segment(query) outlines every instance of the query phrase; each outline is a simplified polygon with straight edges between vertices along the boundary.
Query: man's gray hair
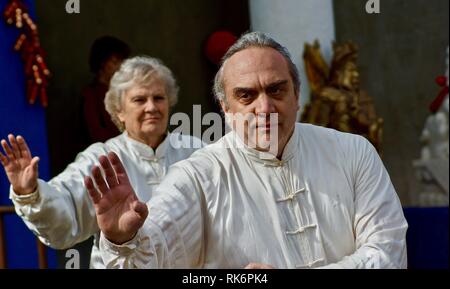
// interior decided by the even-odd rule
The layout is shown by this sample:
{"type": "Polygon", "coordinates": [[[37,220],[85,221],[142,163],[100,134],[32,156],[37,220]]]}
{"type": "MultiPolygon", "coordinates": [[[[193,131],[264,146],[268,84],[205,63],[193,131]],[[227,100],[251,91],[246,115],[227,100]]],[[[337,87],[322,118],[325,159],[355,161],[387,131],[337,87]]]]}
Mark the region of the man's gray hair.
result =
{"type": "Polygon", "coordinates": [[[104,101],[106,110],[110,115],[112,120],[121,132],[125,129],[124,125],[118,117],[118,114],[122,109],[123,102],[126,91],[135,86],[146,86],[155,76],[162,80],[165,84],[170,107],[173,107],[177,103],[178,97],[178,87],[175,79],[170,69],[163,64],[162,61],[156,58],[145,56],[138,56],[128,59],[123,62],[118,71],[117,70],[111,79],[109,88],[104,101]]]}
{"type": "Polygon", "coordinates": [[[224,65],[229,58],[238,52],[251,47],[272,48],[279,52],[287,61],[289,70],[294,86],[294,91],[297,95],[299,94],[300,84],[299,73],[297,67],[293,62],[290,54],[286,47],[283,46],[267,35],[261,32],[251,32],[242,35],[229,49],[222,59],[220,67],[216,75],[214,80],[213,93],[218,101],[222,101],[227,104],[224,91],[223,74],[224,65]]]}

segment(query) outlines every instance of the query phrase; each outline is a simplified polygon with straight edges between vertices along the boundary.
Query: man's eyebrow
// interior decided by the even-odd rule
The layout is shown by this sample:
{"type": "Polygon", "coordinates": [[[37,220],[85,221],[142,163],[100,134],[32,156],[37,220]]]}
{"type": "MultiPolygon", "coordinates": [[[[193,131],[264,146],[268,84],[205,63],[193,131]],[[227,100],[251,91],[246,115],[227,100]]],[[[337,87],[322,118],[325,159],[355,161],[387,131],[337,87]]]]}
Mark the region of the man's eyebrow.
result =
{"type": "Polygon", "coordinates": [[[233,89],[233,94],[236,95],[242,93],[248,93],[254,91],[254,90],[250,88],[241,87],[237,87],[233,89]]]}
{"type": "MultiPolygon", "coordinates": [[[[235,94],[244,93],[248,93],[254,91],[254,89],[252,88],[241,87],[237,87],[233,89],[233,93],[235,94]]],[[[284,80],[279,80],[269,84],[269,85],[266,86],[266,89],[269,88],[278,86],[287,84],[288,82],[288,80],[282,79],[284,80]]]]}
{"type": "Polygon", "coordinates": [[[288,80],[280,80],[269,84],[266,88],[270,88],[278,86],[284,85],[288,83],[288,80]]]}

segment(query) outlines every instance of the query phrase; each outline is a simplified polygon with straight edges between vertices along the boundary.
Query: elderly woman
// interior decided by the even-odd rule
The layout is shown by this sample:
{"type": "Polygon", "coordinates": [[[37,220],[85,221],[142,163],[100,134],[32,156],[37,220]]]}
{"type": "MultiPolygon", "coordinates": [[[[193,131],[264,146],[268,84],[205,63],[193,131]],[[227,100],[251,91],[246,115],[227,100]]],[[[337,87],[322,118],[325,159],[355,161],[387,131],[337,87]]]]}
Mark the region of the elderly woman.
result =
{"type": "Polygon", "coordinates": [[[95,143],[79,154],[74,161],[60,174],[48,182],[38,179],[38,157],[33,157],[23,137],[8,135],[9,142],[0,140],[6,155],[0,154],[0,160],[11,184],[10,195],[17,213],[45,245],[58,249],[68,248],[95,235],[90,268],[100,268],[104,267],[98,253],[98,227],[94,208],[83,183],[84,177],[90,174],[92,166],[97,163],[100,156],[112,151],[116,153],[123,163],[130,178],[131,183],[140,194],[138,198],[143,202],[147,202],[165,174],[169,166],[178,161],[189,157],[202,142],[197,138],[168,132],[169,108],[176,104],[178,88],[171,71],[158,60],[150,57],[135,57],[125,61],[111,79],[110,88],[105,98],[105,106],[113,121],[123,133],[103,143],[95,143]]]}

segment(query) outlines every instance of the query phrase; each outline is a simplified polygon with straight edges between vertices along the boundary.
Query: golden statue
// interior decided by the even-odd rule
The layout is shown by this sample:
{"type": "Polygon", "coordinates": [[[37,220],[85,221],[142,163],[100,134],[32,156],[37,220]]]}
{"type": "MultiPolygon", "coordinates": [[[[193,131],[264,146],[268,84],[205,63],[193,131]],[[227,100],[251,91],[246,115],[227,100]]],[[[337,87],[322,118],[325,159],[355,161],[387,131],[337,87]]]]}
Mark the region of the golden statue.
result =
{"type": "Polygon", "coordinates": [[[330,69],[322,57],[320,50],[320,45],[316,39],[313,45],[305,44],[304,55],[305,69],[309,81],[311,92],[311,102],[305,106],[301,119],[302,122],[310,123],[336,129],[340,131],[358,134],[367,138],[374,146],[381,155],[381,150],[383,130],[383,119],[377,117],[373,102],[367,93],[359,88],[359,75],[356,64],[357,58],[357,48],[355,44],[349,42],[339,45],[334,42],[333,47],[334,55],[330,69]]]}

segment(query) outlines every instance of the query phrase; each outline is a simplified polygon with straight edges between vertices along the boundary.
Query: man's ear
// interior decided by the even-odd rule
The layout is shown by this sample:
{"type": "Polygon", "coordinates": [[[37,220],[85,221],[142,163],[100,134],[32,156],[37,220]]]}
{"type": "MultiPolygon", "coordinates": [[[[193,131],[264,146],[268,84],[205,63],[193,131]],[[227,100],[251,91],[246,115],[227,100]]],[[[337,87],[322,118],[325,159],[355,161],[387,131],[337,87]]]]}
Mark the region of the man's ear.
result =
{"type": "Polygon", "coordinates": [[[297,111],[300,110],[300,100],[299,102],[300,98],[299,95],[300,97],[300,91],[299,91],[294,95],[296,96],[297,110],[297,111]]]}
{"type": "Polygon", "coordinates": [[[229,109],[228,105],[226,104],[224,100],[220,100],[219,103],[220,101],[220,105],[224,113],[228,113],[228,109],[229,109]]]}

